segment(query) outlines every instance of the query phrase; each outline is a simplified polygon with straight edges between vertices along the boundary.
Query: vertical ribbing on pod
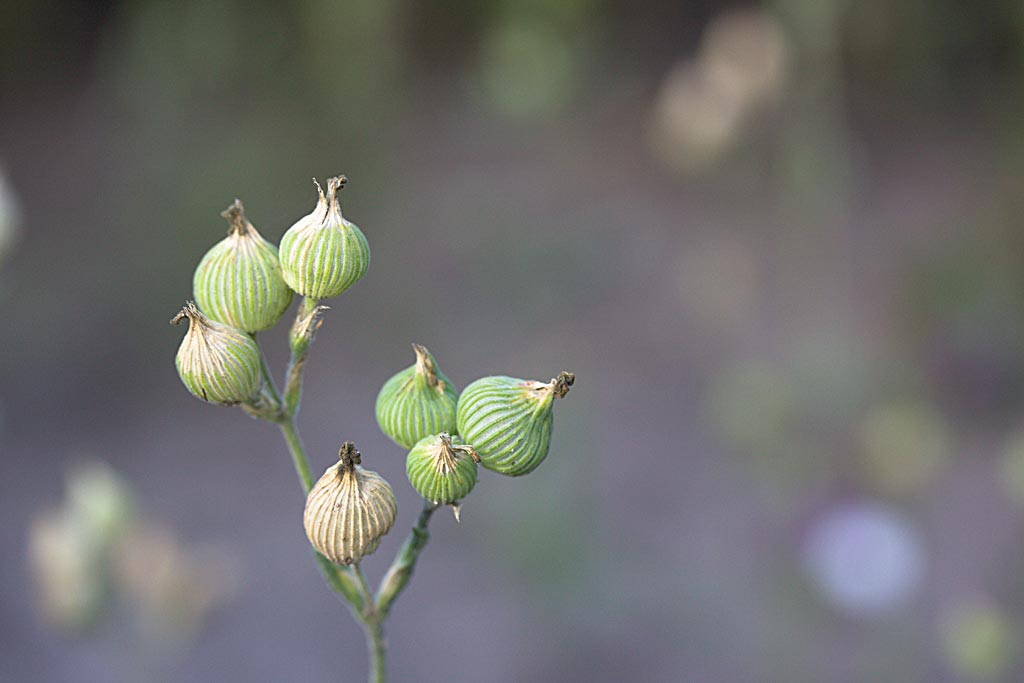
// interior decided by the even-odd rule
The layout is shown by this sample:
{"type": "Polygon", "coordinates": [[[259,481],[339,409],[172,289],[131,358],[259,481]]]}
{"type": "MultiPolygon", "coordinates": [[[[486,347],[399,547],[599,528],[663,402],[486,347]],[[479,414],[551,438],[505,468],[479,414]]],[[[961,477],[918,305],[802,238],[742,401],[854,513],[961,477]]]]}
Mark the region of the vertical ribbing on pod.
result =
{"type": "Polygon", "coordinates": [[[417,344],[412,344],[417,358],[415,364],[397,373],[386,381],[378,395],[375,410],[376,419],[383,433],[399,445],[408,449],[424,438],[444,432],[450,433],[455,431],[458,393],[454,385],[440,370],[434,358],[426,348],[417,344]]]}
{"type": "Polygon", "coordinates": [[[407,456],[407,476],[414,489],[427,500],[439,504],[453,504],[467,496],[476,484],[478,456],[472,447],[465,445],[459,437],[444,433],[424,438],[414,445],[407,456]]]}
{"type": "Polygon", "coordinates": [[[261,386],[261,354],[259,348],[249,335],[232,327],[210,320],[192,302],[188,302],[170,322],[175,325],[188,318],[189,328],[177,352],[176,365],[179,375],[188,390],[197,397],[210,402],[226,405],[233,405],[255,397],[261,386]]]}
{"type": "Polygon", "coordinates": [[[229,236],[209,249],[197,267],[193,279],[193,294],[199,306],[211,319],[247,332],[253,332],[268,329],[277,323],[290,305],[294,294],[283,279],[277,247],[263,238],[245,216],[243,204],[238,199],[221,214],[230,222],[229,236]]]}
{"type": "Polygon", "coordinates": [[[304,512],[304,525],[308,538],[315,549],[335,563],[349,565],[371,553],[378,547],[380,540],[394,524],[397,512],[397,504],[391,487],[378,473],[360,467],[361,455],[350,441],[340,448],[339,462],[329,467],[313,487],[308,495],[304,512]]]}
{"type": "Polygon", "coordinates": [[[358,227],[343,217],[337,194],[347,181],[344,175],[328,180],[326,197],[318,184],[319,201],[313,212],[296,222],[283,236],[280,245],[280,261],[285,282],[300,295],[319,300],[338,296],[358,281],[367,271],[370,261],[370,250],[366,238],[358,227]]]}
{"type": "Polygon", "coordinates": [[[546,457],[550,446],[553,417],[553,399],[565,397],[574,381],[573,373],[563,372],[549,383],[525,380],[504,376],[485,377],[470,384],[460,395],[457,410],[457,431],[464,441],[471,444],[479,455],[483,467],[510,476],[525,475],[537,468],[546,457]]]}

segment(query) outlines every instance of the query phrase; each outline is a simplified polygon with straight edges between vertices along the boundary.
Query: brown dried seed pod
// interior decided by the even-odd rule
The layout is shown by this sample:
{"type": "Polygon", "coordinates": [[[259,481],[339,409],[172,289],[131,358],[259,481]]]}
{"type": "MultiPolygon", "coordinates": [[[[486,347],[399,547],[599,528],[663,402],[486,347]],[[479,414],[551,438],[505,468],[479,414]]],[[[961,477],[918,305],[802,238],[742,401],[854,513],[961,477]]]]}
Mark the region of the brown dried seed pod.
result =
{"type": "Polygon", "coordinates": [[[364,556],[373,552],[395,521],[397,510],[396,498],[388,482],[375,472],[360,467],[361,455],[350,441],[340,448],[338,463],[329,467],[308,494],[304,515],[304,524],[307,535],[314,548],[333,562],[346,565],[357,562],[364,556]]]}

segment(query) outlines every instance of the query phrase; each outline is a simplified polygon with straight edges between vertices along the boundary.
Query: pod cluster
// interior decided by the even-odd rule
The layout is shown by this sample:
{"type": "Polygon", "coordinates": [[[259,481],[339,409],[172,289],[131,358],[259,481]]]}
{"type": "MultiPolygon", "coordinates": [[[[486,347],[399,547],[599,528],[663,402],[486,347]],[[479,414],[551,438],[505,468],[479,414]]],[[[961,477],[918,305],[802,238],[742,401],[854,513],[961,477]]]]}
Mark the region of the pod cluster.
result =
{"type": "Polygon", "coordinates": [[[521,476],[534,471],[548,455],[552,435],[554,399],[565,397],[575,380],[573,373],[563,372],[547,383],[504,376],[485,377],[472,382],[459,395],[450,380],[442,374],[433,355],[423,346],[413,344],[417,363],[397,373],[384,383],[376,402],[376,416],[381,430],[398,445],[408,449],[407,475],[412,486],[429,502],[456,506],[476,485],[478,465],[506,476],[521,476]]]}
{"type": "Polygon", "coordinates": [[[177,361],[178,372],[189,391],[203,400],[225,405],[252,404],[261,398],[262,357],[252,335],[275,326],[288,309],[296,292],[312,302],[342,294],[366,273],[370,258],[369,246],[361,230],[342,216],[336,192],[347,182],[343,175],[329,180],[327,197],[315,181],[320,199],[312,213],[296,222],[283,236],[280,249],[264,238],[246,216],[242,202],[237,199],[221,215],[229,221],[228,236],[209,249],[200,261],[193,275],[193,300],[171,321],[175,324],[188,317],[189,330],[179,349],[177,361]]]}
{"type": "MultiPolygon", "coordinates": [[[[248,219],[238,199],[221,214],[229,223],[228,235],[208,250],[193,273],[194,302],[189,301],[171,321],[175,325],[187,319],[189,327],[176,356],[176,368],[187,389],[202,400],[223,405],[241,405],[251,414],[275,421],[289,412],[274,390],[265,390],[263,379],[267,374],[255,334],[279,323],[296,294],[306,297],[290,336],[293,359],[306,349],[318,324],[319,301],[345,293],[367,273],[371,250],[361,229],[342,215],[338,194],[348,180],[342,175],[328,180],[326,194],[314,178],[319,199],[312,212],[295,222],[282,236],[279,248],[264,238],[248,219]]],[[[575,376],[564,371],[547,383],[494,375],[474,381],[460,393],[426,348],[414,343],[415,362],[385,381],[376,400],[375,415],[382,432],[407,451],[406,472],[412,487],[431,504],[452,506],[458,519],[460,502],[476,487],[479,466],[507,476],[522,476],[535,470],[547,457],[551,440],[554,400],[566,396],[575,376]]],[[[309,492],[304,512],[304,528],[313,547],[336,564],[353,564],[374,551],[395,521],[397,506],[392,488],[380,475],[361,466],[362,456],[349,441],[340,449],[338,462],[329,467],[309,492]]]]}

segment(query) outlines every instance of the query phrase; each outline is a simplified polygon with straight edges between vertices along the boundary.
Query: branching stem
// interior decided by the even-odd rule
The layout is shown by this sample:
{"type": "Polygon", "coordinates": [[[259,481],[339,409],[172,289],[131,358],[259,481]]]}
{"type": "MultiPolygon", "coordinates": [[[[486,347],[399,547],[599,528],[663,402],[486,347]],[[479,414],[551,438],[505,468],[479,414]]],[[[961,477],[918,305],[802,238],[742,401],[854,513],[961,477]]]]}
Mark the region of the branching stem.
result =
{"type": "MultiPolygon", "coordinates": [[[[369,683],[386,683],[386,658],[387,648],[383,625],[394,601],[411,577],[418,556],[430,537],[426,527],[436,506],[428,502],[381,582],[375,598],[359,563],[349,568],[334,564],[320,553],[314,552],[315,558],[329,586],[346,602],[365,633],[370,660],[369,683]]],[[[296,425],[296,419],[300,403],[304,368],[315,333],[322,323],[320,316],[325,309],[318,301],[306,298],[303,302],[290,333],[291,355],[283,394],[279,394],[265,362],[261,360],[265,396],[253,404],[241,406],[251,415],[278,425],[291,455],[296,472],[304,492],[308,494],[314,483],[306,450],[296,425]]]]}

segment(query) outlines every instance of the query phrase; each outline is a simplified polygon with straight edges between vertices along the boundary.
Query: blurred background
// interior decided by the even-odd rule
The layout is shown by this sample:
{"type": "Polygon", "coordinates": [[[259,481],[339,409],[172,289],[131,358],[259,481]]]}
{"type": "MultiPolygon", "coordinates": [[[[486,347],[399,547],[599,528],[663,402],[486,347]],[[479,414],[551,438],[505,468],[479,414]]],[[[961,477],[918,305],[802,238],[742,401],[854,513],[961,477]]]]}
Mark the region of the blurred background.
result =
{"type": "MultiPolygon", "coordinates": [[[[372,406],[382,381],[413,361],[409,342],[425,343],[459,386],[490,373],[546,380],[565,368],[578,374],[576,388],[557,407],[553,452],[538,473],[515,481],[484,473],[458,524],[441,513],[411,585],[388,622],[394,681],[1016,681],[1024,679],[1024,191],[1024,5],[1016,1],[905,0],[881,4],[833,0],[718,1],[500,0],[417,3],[393,0],[6,2],[0,5],[0,672],[2,681],[364,680],[367,662],[360,630],[321,582],[301,527],[303,497],[274,428],[192,398],[180,384],[172,361],[183,332],[166,323],[189,296],[194,265],[227,230],[218,213],[238,196],[265,237],[275,241],[316,203],[310,176],[349,175],[342,205],[374,249],[369,275],[332,305],[310,362],[300,423],[318,473],[333,461],[340,441],[352,439],[399,495],[399,524],[365,566],[374,580],[383,572],[420,508],[404,473],[404,454],[377,431],[372,406]]],[[[283,328],[263,336],[279,379],[287,356],[283,328]]]]}

